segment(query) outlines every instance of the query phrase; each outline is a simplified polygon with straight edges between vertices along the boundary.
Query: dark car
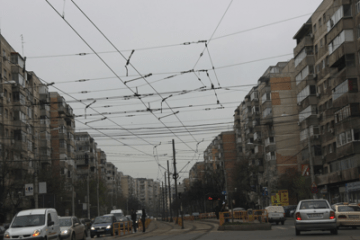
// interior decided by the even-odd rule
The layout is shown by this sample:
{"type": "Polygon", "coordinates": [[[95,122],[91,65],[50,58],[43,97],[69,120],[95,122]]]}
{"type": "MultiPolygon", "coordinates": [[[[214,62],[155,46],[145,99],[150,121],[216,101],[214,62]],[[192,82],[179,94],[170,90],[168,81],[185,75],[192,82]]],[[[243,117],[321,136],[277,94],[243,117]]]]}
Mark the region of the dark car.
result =
{"type": "Polygon", "coordinates": [[[103,216],[100,216],[96,217],[92,225],[90,231],[90,235],[92,239],[95,235],[98,237],[103,234],[111,234],[109,235],[113,236],[113,225],[116,221],[117,223],[116,217],[113,215],[107,215],[103,216]]]}
{"type": "Polygon", "coordinates": [[[284,206],[285,213],[285,217],[292,217],[291,214],[291,210],[295,210],[297,206],[298,205],[291,205],[287,206],[284,206]]]}
{"type": "Polygon", "coordinates": [[[4,226],[0,226],[0,240],[3,240],[4,236],[5,228],[4,226]]]}
{"type": "Polygon", "coordinates": [[[79,219],[82,224],[85,225],[86,229],[86,230],[90,230],[91,224],[91,220],[86,218],[81,218],[79,219]]]}

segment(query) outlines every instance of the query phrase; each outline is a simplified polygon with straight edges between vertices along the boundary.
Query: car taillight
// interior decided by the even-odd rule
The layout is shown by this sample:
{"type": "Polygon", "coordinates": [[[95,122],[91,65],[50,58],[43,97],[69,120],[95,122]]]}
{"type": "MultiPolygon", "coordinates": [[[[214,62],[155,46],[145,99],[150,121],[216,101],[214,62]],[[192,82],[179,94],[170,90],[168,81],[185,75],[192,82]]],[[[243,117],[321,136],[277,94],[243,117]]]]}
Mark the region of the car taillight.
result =
{"type": "Polygon", "coordinates": [[[296,216],[296,220],[302,220],[301,216],[299,212],[297,212],[295,216],[296,216]]]}
{"type": "Polygon", "coordinates": [[[345,215],[340,215],[338,216],[339,220],[340,218],[344,219],[347,218],[345,215]]]}
{"type": "Polygon", "coordinates": [[[334,219],[335,218],[335,214],[332,210],[330,213],[330,219],[334,219]]]}
{"type": "Polygon", "coordinates": [[[285,213],[283,214],[284,216],[285,218],[285,213]]]}

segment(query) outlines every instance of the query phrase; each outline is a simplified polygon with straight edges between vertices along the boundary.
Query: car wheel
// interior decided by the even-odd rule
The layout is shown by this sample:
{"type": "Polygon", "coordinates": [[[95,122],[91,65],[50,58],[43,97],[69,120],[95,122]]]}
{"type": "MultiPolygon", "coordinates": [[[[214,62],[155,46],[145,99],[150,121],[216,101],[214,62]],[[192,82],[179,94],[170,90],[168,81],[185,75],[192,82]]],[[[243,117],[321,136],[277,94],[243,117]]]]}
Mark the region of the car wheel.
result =
{"type": "Polygon", "coordinates": [[[276,224],[277,225],[280,223],[277,221],[276,224]]]}
{"type": "Polygon", "coordinates": [[[297,236],[301,235],[300,234],[300,230],[295,229],[296,235],[297,236]]]}
{"type": "Polygon", "coordinates": [[[331,234],[336,235],[338,234],[338,231],[336,227],[335,229],[331,230],[331,234]]]}
{"type": "Polygon", "coordinates": [[[71,237],[71,240],[76,240],[74,232],[71,237]]]}
{"type": "Polygon", "coordinates": [[[281,225],[284,225],[284,221],[281,221],[281,225]]]}
{"type": "Polygon", "coordinates": [[[94,238],[94,235],[90,235],[91,238],[94,238]]]}

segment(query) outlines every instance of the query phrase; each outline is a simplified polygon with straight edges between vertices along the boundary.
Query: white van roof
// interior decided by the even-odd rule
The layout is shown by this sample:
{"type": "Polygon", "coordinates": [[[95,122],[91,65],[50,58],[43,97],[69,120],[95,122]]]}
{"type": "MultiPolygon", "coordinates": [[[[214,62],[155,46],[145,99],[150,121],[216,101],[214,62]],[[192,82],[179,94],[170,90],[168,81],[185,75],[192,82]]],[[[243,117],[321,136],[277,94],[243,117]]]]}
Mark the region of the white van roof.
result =
{"type": "Polygon", "coordinates": [[[111,210],[110,213],[122,213],[124,212],[120,209],[114,209],[116,210],[111,210]]]}
{"type": "Polygon", "coordinates": [[[47,212],[56,212],[56,210],[54,209],[48,209],[44,208],[42,209],[32,209],[20,211],[17,215],[18,216],[35,215],[45,214],[46,212],[46,210],[51,210],[47,212]]]}

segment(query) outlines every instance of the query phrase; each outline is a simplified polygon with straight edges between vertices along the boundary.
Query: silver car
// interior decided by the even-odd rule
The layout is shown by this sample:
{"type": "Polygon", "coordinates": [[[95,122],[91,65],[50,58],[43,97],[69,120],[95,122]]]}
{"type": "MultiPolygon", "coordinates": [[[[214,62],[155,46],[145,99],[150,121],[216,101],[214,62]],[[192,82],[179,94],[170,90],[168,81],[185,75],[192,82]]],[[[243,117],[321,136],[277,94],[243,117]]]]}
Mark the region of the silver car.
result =
{"type": "Polygon", "coordinates": [[[321,199],[311,199],[309,200],[304,200],[300,201],[296,208],[294,216],[295,216],[295,227],[296,235],[300,235],[300,231],[308,231],[329,230],[333,234],[337,234],[337,229],[335,212],[331,207],[327,200],[321,199]]]}
{"type": "Polygon", "coordinates": [[[60,226],[60,230],[61,232],[60,236],[62,240],[85,240],[87,234],[86,229],[86,227],[82,224],[80,222],[78,218],[73,216],[74,217],[59,217],[60,226]]]}

